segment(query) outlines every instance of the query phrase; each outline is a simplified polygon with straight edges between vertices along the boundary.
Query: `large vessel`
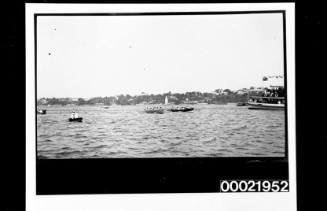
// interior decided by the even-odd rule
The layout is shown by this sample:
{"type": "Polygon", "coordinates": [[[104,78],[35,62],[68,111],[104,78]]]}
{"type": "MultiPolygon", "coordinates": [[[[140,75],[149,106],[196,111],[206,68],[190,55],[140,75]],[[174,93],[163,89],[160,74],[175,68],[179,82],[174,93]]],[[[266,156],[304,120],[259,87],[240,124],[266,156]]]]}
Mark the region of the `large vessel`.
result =
{"type": "Polygon", "coordinates": [[[248,109],[252,109],[269,110],[284,110],[285,108],[285,99],[281,97],[250,97],[250,99],[248,103],[248,109]]]}
{"type": "Polygon", "coordinates": [[[255,94],[253,96],[249,91],[248,109],[272,110],[283,110],[285,109],[286,97],[285,91],[283,83],[283,76],[266,76],[262,78],[264,79],[262,80],[266,82],[270,80],[275,81],[275,84],[269,86],[265,88],[258,90],[254,90],[255,94]],[[276,84],[276,81],[280,81],[278,82],[276,84]]]}

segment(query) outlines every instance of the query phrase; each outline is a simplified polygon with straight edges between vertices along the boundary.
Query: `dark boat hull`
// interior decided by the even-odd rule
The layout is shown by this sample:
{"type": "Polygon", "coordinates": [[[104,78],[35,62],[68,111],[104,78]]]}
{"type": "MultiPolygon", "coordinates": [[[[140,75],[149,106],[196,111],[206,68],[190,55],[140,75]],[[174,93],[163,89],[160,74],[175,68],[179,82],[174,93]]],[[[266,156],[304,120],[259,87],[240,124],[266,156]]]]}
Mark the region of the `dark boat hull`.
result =
{"type": "Polygon", "coordinates": [[[175,112],[180,112],[180,111],[175,109],[171,109],[168,111],[175,112]]]}
{"type": "Polygon", "coordinates": [[[82,122],[83,118],[81,117],[77,118],[69,118],[69,122],[82,122]]]}
{"type": "Polygon", "coordinates": [[[192,111],[195,109],[193,108],[181,108],[177,109],[171,108],[173,109],[169,109],[169,111],[174,112],[187,112],[192,111]]]}

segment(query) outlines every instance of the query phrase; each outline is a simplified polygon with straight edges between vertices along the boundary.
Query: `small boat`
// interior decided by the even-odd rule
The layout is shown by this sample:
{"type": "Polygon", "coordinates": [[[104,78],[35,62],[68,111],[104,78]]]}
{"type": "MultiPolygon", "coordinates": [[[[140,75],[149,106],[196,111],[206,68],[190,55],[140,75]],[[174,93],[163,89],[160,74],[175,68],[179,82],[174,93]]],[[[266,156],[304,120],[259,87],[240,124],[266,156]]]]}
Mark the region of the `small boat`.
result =
{"type": "Polygon", "coordinates": [[[147,113],[153,114],[151,113],[158,114],[163,114],[164,113],[164,109],[160,108],[156,108],[150,107],[152,108],[146,108],[144,111],[147,113]]]}
{"type": "Polygon", "coordinates": [[[44,109],[38,109],[37,112],[37,114],[46,114],[46,110],[44,109]]]}
{"type": "Polygon", "coordinates": [[[79,118],[69,118],[69,122],[82,122],[83,118],[81,117],[77,117],[79,118]]]}
{"type": "Polygon", "coordinates": [[[110,108],[108,107],[110,106],[106,106],[102,108],[107,109],[110,108]]]}
{"type": "Polygon", "coordinates": [[[167,109],[172,112],[187,112],[192,111],[195,109],[191,107],[176,107],[178,108],[175,108],[167,109]]]}

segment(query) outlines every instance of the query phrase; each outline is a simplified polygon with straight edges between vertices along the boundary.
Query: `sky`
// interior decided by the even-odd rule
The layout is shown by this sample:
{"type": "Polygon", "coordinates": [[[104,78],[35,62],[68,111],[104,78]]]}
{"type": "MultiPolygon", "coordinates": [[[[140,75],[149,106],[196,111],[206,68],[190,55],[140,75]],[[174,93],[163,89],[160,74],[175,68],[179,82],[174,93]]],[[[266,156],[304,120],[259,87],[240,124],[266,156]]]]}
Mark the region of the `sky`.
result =
{"type": "Polygon", "coordinates": [[[190,91],[211,92],[218,88],[235,90],[252,86],[261,86],[263,76],[270,75],[283,75],[283,36],[282,13],[275,14],[252,14],[160,16],[37,16],[37,97],[80,97],[87,98],[99,96],[112,96],[122,94],[138,95],[143,92],[151,94],[168,93],[181,93],[190,91]]]}

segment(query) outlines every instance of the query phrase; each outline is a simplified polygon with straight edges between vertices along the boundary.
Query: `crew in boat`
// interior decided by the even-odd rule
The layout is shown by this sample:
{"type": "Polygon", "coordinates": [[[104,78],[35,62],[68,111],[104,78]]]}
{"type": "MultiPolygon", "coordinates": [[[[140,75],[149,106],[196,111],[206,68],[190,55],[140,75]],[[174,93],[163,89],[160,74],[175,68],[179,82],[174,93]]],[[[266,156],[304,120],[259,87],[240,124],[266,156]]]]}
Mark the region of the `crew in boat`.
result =
{"type": "Polygon", "coordinates": [[[74,111],[73,111],[71,115],[71,118],[74,119],[78,118],[78,113],[74,111]]]}
{"type": "Polygon", "coordinates": [[[71,119],[74,119],[75,115],[75,111],[74,110],[71,114],[71,119]]]}

